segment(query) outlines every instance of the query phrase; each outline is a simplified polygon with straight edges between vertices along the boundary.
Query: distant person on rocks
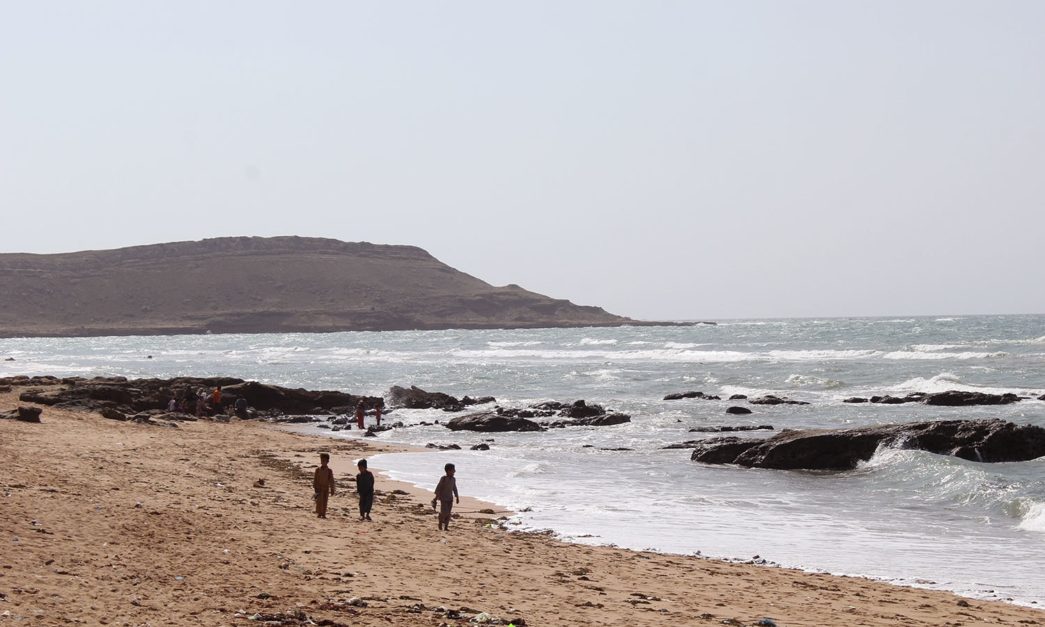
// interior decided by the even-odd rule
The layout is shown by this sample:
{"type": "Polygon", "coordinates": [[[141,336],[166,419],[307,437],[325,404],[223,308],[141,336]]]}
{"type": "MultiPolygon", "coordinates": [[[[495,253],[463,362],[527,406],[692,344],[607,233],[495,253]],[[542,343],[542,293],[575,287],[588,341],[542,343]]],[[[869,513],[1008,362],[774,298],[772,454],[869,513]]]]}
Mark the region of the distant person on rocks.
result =
{"type": "Polygon", "coordinates": [[[196,396],[196,417],[201,418],[207,415],[207,396],[205,391],[201,387],[196,396]]]}
{"type": "Polygon", "coordinates": [[[316,503],[316,513],[319,518],[326,518],[326,514],[328,502],[328,497],[335,495],[335,483],[332,469],[328,465],[330,457],[328,453],[320,453],[320,459],[321,465],[316,469],[313,482],[314,492],[314,499],[316,503]]]}
{"type": "Polygon", "coordinates": [[[440,530],[448,530],[448,526],[451,516],[452,507],[455,499],[459,505],[459,495],[455,478],[455,466],[451,463],[447,463],[444,467],[445,475],[441,477],[434,491],[435,496],[432,501],[432,506],[435,510],[437,501],[439,502],[439,516],[438,521],[440,530]]]}
{"type": "Polygon", "coordinates": [[[375,407],[376,426],[380,427],[382,414],[383,403],[379,402],[375,407]]]}
{"type": "Polygon", "coordinates": [[[359,499],[359,504],[360,520],[371,521],[370,513],[373,502],[375,477],[367,468],[368,464],[366,459],[362,459],[356,464],[359,471],[356,477],[356,486],[359,499]]]}
{"type": "Polygon", "coordinates": [[[215,413],[222,413],[222,393],[221,386],[216,386],[210,396],[210,402],[212,409],[215,413]]]}
{"type": "Polygon", "coordinates": [[[363,431],[364,427],[365,409],[363,400],[359,400],[356,407],[355,412],[356,419],[357,423],[357,428],[363,431]]]}
{"type": "Polygon", "coordinates": [[[242,419],[246,419],[248,416],[248,405],[247,401],[244,397],[240,396],[235,400],[234,407],[235,415],[242,419]]]}
{"type": "Polygon", "coordinates": [[[167,406],[167,412],[177,412],[179,407],[178,402],[176,398],[172,396],[167,406]]]}

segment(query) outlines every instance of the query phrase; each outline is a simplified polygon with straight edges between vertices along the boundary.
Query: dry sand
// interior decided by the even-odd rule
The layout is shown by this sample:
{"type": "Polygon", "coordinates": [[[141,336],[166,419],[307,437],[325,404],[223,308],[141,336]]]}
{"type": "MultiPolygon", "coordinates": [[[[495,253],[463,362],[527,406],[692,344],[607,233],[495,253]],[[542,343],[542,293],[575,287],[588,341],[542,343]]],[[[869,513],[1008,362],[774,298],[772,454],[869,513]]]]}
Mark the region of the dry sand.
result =
{"type": "MultiPolygon", "coordinates": [[[[92,414],[44,408],[42,425],[0,419],[0,625],[236,625],[267,624],[386,625],[464,625],[479,613],[528,625],[755,625],[768,616],[779,626],[868,625],[1045,625],[1045,612],[1002,603],[964,599],[947,593],[897,587],[872,581],[686,557],[564,544],[546,536],[505,532],[473,513],[455,520],[449,532],[439,532],[426,494],[395,493],[406,488],[379,476],[372,523],[357,522],[356,499],[348,474],[355,459],[381,449],[360,441],[336,441],[296,434],[255,422],[184,423],[178,428],[117,422],[92,414]],[[310,480],[319,450],[332,453],[342,485],[326,521],[314,517],[310,480]]],[[[18,406],[17,389],[0,395],[0,412],[18,406]]],[[[461,511],[476,512],[484,505],[462,500],[461,511]]],[[[467,493],[467,475],[458,478],[467,493]]]]}

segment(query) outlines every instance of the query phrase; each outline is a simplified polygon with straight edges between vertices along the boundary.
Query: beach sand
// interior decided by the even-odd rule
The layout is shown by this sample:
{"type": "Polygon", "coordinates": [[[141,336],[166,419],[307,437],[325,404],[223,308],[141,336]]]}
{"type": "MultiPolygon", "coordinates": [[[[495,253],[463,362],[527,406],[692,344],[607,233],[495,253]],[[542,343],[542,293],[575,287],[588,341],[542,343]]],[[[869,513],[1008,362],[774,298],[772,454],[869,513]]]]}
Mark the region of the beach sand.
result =
{"type": "MultiPolygon", "coordinates": [[[[948,593],[899,587],[858,578],[838,577],[779,568],[563,543],[545,535],[509,533],[489,523],[497,514],[479,514],[487,505],[464,498],[449,532],[438,531],[428,495],[378,476],[373,522],[359,522],[351,477],[356,459],[388,448],[362,441],[324,439],[254,422],[187,422],[177,428],[111,421],[94,414],[44,407],[41,425],[0,419],[0,625],[227,625],[246,624],[397,625],[464,625],[481,611],[498,620],[523,619],[526,625],[755,625],[767,617],[780,626],[874,625],[1045,625],[1045,612],[1009,604],[965,599],[948,593]],[[314,516],[310,475],[320,451],[331,452],[342,490],[331,500],[328,519],[314,516]]],[[[17,389],[0,395],[0,412],[17,407],[17,389]]],[[[457,477],[467,495],[467,474],[457,477]]],[[[442,468],[433,468],[433,483],[442,468]]]]}

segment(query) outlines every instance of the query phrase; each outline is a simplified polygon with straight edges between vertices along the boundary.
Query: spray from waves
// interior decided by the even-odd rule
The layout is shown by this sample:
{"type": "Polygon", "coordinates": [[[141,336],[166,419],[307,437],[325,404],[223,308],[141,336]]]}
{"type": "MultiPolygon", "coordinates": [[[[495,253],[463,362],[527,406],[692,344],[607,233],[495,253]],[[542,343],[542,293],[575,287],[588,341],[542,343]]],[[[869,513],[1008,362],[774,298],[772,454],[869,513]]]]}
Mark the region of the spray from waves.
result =
{"type": "Polygon", "coordinates": [[[1022,512],[1019,516],[1021,520],[1018,527],[1024,530],[1045,533],[1045,501],[1036,501],[1029,499],[1025,499],[1016,506],[1018,512],[1022,512]]]}
{"type": "Polygon", "coordinates": [[[835,389],[846,386],[844,382],[828,378],[824,378],[811,375],[797,374],[798,373],[789,375],[784,382],[790,386],[804,388],[835,389]]]}
{"type": "Polygon", "coordinates": [[[965,507],[992,517],[1000,516],[1013,522],[1016,527],[1024,530],[1045,532],[1045,481],[1038,479],[1014,480],[990,469],[990,465],[973,462],[950,456],[903,448],[899,446],[880,446],[871,459],[860,464],[856,472],[870,479],[875,489],[890,492],[899,498],[905,496],[945,507],[965,507]]]}

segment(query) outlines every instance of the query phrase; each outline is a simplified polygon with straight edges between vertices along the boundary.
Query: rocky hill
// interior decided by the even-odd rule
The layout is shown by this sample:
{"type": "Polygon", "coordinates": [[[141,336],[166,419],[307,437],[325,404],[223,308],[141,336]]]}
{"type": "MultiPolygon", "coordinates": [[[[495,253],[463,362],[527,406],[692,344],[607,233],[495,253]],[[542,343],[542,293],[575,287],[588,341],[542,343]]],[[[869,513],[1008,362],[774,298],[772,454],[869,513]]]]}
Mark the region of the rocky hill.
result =
{"type": "Polygon", "coordinates": [[[330,239],[293,237],[234,237],[61,254],[0,254],[0,336],[71,336],[198,333],[305,332],[463,328],[518,328],[626,325],[636,322],[593,307],[550,298],[515,286],[495,287],[446,265],[418,247],[343,242],[330,239]]]}

